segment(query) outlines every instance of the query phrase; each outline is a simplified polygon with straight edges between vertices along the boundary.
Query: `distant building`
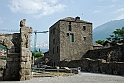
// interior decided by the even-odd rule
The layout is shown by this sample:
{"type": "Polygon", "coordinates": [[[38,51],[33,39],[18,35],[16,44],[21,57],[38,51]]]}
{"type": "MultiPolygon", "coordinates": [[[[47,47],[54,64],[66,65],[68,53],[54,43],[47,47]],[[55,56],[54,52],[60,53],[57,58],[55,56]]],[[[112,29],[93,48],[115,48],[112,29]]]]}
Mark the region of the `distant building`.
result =
{"type": "Polygon", "coordinates": [[[53,25],[49,28],[49,53],[51,65],[55,66],[60,64],[59,63],[59,62],[65,60],[77,60],[81,58],[88,50],[92,48],[92,23],[81,20],[80,21],[80,17],[73,18],[71,17],[66,17],[68,18],[61,19],[58,21],[53,25]]]}

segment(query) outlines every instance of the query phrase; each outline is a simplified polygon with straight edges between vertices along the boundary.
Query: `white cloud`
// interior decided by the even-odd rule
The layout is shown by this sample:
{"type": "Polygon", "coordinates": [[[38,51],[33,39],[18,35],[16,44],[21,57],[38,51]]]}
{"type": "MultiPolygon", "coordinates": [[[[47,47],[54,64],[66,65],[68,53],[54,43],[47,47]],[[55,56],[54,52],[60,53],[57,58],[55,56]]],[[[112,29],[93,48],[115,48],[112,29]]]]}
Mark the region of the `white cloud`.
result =
{"type": "Polygon", "coordinates": [[[118,9],[112,13],[124,13],[124,8],[119,8],[121,9],[118,9]]]}
{"type": "Polygon", "coordinates": [[[20,12],[19,13],[31,14],[35,14],[35,17],[39,18],[43,16],[52,14],[56,12],[61,12],[66,6],[62,4],[60,4],[59,5],[58,0],[11,0],[9,5],[8,6],[12,12],[16,13],[20,12]]]}
{"type": "Polygon", "coordinates": [[[40,15],[35,15],[36,18],[39,18],[43,16],[52,14],[56,12],[60,12],[64,10],[62,9],[67,6],[60,4],[52,6],[52,7],[47,4],[46,4],[44,8],[43,9],[42,13],[38,14],[40,15]]]}

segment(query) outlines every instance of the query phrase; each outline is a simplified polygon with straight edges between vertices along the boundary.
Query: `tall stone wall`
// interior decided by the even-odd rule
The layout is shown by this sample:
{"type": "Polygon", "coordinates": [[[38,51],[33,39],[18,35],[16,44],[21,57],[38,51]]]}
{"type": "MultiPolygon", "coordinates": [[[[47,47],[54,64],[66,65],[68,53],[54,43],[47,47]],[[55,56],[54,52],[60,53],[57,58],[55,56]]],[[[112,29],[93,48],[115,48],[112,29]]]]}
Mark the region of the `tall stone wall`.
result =
{"type": "Polygon", "coordinates": [[[0,44],[4,45],[5,47],[6,45],[7,51],[7,61],[6,68],[3,73],[3,80],[10,81],[18,81],[27,80],[31,79],[32,75],[31,77],[31,65],[32,59],[31,61],[32,54],[30,50],[30,35],[32,32],[32,28],[30,27],[25,26],[26,22],[26,19],[24,19],[20,21],[20,33],[8,34],[0,34],[0,44]]]}
{"type": "Polygon", "coordinates": [[[20,21],[20,28],[21,42],[21,46],[20,61],[20,73],[19,71],[20,76],[20,80],[30,80],[32,76],[31,75],[31,60],[32,54],[30,50],[30,35],[32,32],[32,28],[30,27],[25,26],[26,22],[26,19],[24,19],[20,21]]]}

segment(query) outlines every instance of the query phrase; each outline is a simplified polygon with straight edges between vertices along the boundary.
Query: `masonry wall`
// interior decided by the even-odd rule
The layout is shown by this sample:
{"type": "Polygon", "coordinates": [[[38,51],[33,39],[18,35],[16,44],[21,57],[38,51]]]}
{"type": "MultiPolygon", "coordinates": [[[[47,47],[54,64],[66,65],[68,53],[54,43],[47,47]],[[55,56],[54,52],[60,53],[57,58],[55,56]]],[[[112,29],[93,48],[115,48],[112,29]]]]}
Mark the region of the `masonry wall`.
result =
{"type": "Polygon", "coordinates": [[[86,54],[81,57],[83,58],[79,60],[67,61],[62,61],[60,62],[60,66],[76,67],[81,67],[82,71],[93,72],[112,74],[119,75],[124,75],[124,46],[122,45],[120,46],[116,46],[109,48],[101,49],[93,50],[89,50],[86,54]]]}
{"type": "Polygon", "coordinates": [[[81,71],[91,72],[96,73],[104,73],[109,74],[120,75],[124,75],[124,62],[116,62],[112,63],[114,62],[109,63],[104,60],[101,59],[95,60],[87,58],[85,58],[81,60],[76,60],[72,61],[68,62],[70,61],[61,61],[60,64],[61,68],[62,66],[65,67],[65,66],[73,68],[77,67],[81,67],[81,71]]]}
{"type": "Polygon", "coordinates": [[[60,60],[60,55],[59,57],[60,53],[60,32],[59,28],[60,30],[59,25],[61,23],[57,22],[52,26],[50,27],[49,32],[50,30],[49,37],[49,59],[52,66],[58,65],[60,60]]]}
{"type": "Polygon", "coordinates": [[[111,48],[100,49],[94,50],[90,50],[84,55],[81,57],[84,58],[97,59],[103,59],[107,61],[105,62],[124,62],[124,46],[122,45],[118,45],[120,46],[109,47],[111,48]]]}
{"type": "Polygon", "coordinates": [[[66,18],[69,20],[60,20],[50,27],[49,32],[50,30],[49,37],[49,54],[52,67],[53,66],[59,65],[59,61],[68,60],[77,60],[81,58],[83,54],[84,55],[92,46],[92,23],[91,23],[84,21],[80,20],[80,19],[79,17],[77,21],[76,19],[78,18],[73,18],[69,17],[71,18],[66,18]],[[70,41],[70,38],[73,33],[73,41],[70,41]],[[68,29],[69,25],[71,26],[71,30],[68,29]],[[82,27],[86,26],[85,27],[85,28],[82,27]]]}
{"type": "Polygon", "coordinates": [[[15,81],[30,80],[32,78],[31,71],[31,65],[32,59],[31,61],[32,54],[30,50],[30,35],[32,32],[32,28],[30,27],[25,26],[26,22],[26,19],[24,19],[20,21],[20,33],[8,34],[3,34],[1,35],[0,33],[0,44],[4,45],[5,47],[6,45],[7,51],[7,60],[6,69],[4,69],[3,76],[3,80],[10,81],[15,81]]]}
{"type": "Polygon", "coordinates": [[[81,58],[83,54],[84,54],[91,48],[92,44],[92,25],[91,23],[81,22],[77,22],[73,21],[75,22],[65,21],[60,21],[60,31],[64,32],[64,34],[60,34],[60,61],[65,60],[77,60],[81,58]],[[72,43],[70,40],[70,35],[73,34],[74,36],[74,40],[72,43]],[[70,31],[68,30],[68,26],[70,22],[71,24],[72,30],[70,31]],[[83,30],[83,26],[87,27],[85,28],[87,29],[83,30]],[[85,36],[86,40],[83,39],[85,36]]]}

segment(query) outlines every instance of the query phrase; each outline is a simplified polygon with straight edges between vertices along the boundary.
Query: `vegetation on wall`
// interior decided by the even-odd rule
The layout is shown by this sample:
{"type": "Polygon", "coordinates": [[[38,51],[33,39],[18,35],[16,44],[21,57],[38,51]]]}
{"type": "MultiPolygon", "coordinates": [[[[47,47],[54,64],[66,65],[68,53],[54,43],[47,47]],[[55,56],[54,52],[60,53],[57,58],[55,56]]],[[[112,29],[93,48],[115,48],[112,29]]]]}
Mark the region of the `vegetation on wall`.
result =
{"type": "Polygon", "coordinates": [[[103,45],[105,41],[106,40],[97,40],[96,43],[103,45]]]}

